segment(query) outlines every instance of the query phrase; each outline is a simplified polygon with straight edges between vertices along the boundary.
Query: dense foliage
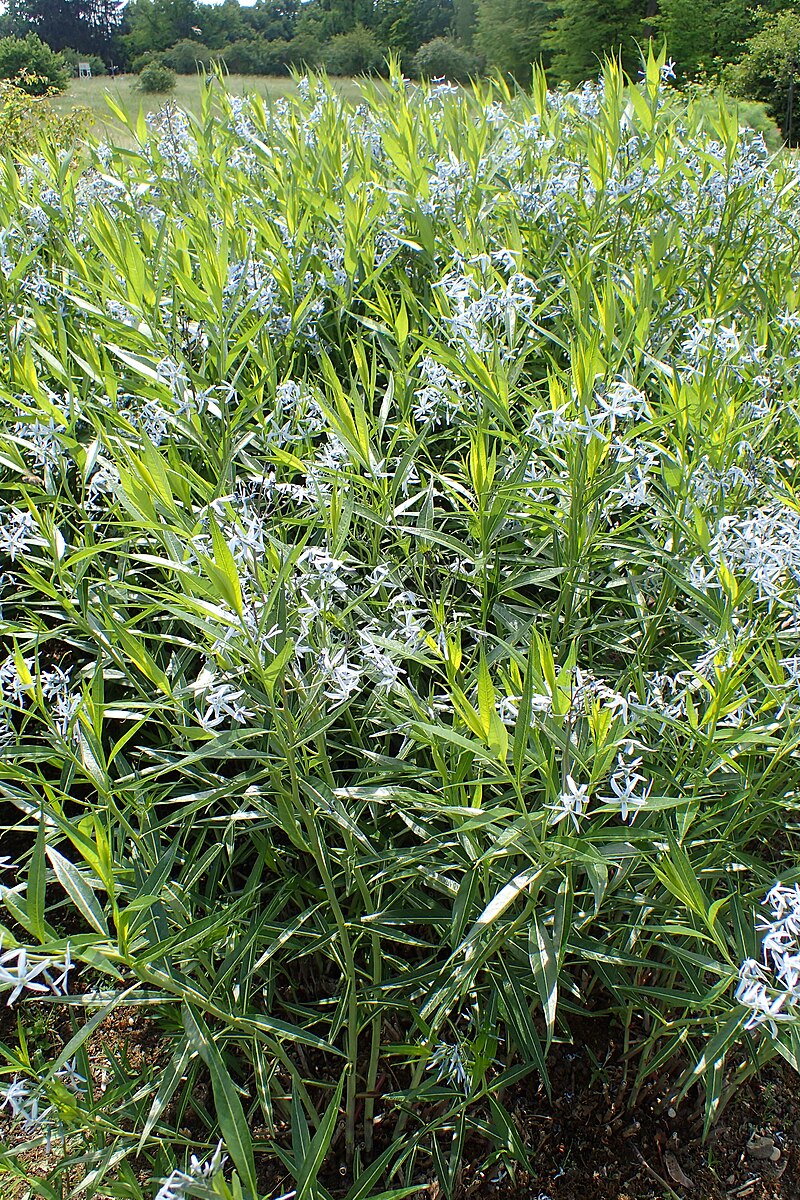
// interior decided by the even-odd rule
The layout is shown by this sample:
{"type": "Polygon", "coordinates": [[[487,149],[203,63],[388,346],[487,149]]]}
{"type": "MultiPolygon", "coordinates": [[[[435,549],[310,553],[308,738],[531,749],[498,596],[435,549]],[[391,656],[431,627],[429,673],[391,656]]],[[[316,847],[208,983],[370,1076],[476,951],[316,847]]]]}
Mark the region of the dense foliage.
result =
{"type": "Polygon", "coordinates": [[[68,72],[71,77],[79,74],[79,63],[88,63],[93,76],[106,75],[107,69],[104,61],[98,54],[84,53],[68,47],[60,51],[60,56],[66,66],[68,72]]]}
{"type": "Polygon", "coordinates": [[[398,75],[352,110],[313,77],[294,101],[206,97],[198,120],[171,107],[140,128],[138,150],[90,146],[83,161],[46,151],[4,171],[0,276],[5,352],[0,369],[0,558],[3,836],[0,983],[10,1003],[67,1014],[48,1036],[2,1046],[2,1108],[15,1119],[2,1162],[24,1179],[26,1145],[50,1145],[50,1190],[86,1176],[81,1195],[134,1199],[190,1195],[227,1197],[231,1169],[252,1198],[266,1158],[303,1200],[409,1194],[431,1177],[452,1197],[466,1140],[510,1172],[529,1158],[508,1106],[519,1081],[547,1073],[547,1049],[579,1013],[609,1013],[622,1024],[639,1083],[665,1063],[703,1091],[709,1123],[730,1086],[777,1052],[798,1065],[798,766],[800,735],[798,435],[800,172],[788,156],[771,163],[758,136],[740,135],[722,107],[708,130],[694,109],[680,116],[652,58],[641,87],[628,87],[615,66],[577,94],[549,93],[540,75],[531,96],[406,87],[398,75]],[[130,1006],[153,1026],[156,1052],[135,1066],[110,1042],[104,1076],[86,1041],[111,1012],[130,1006]]]}
{"type": "Polygon", "coordinates": [[[736,94],[762,100],[779,124],[789,145],[800,144],[800,14],[793,9],[775,15],[763,21],[761,29],[748,41],[743,58],[726,72],[726,79],[736,94]]]}
{"type": "Polygon", "coordinates": [[[18,88],[32,96],[41,96],[66,89],[68,78],[66,63],[52,49],[31,32],[23,39],[9,37],[0,39],[0,80],[12,81],[18,88]]]}
{"type": "Polygon", "coordinates": [[[29,32],[37,33],[57,51],[72,47],[84,55],[95,53],[106,55],[112,54],[114,36],[120,26],[123,0],[6,0],[0,20],[0,28],[5,35],[22,36],[29,32]]]}
{"type": "Polygon", "coordinates": [[[421,46],[416,53],[413,60],[414,73],[417,78],[466,82],[471,78],[479,75],[479,66],[475,56],[461,44],[452,38],[435,38],[421,46]]]}
{"type": "Polygon", "coordinates": [[[165,64],[157,61],[153,61],[145,65],[139,73],[138,88],[141,92],[148,94],[162,94],[172,91],[176,84],[176,77],[174,72],[165,64]]]}
{"type": "Polygon", "coordinates": [[[206,46],[195,39],[187,38],[176,43],[164,53],[163,58],[164,65],[176,72],[182,74],[193,74],[202,69],[208,71],[214,59],[214,53],[206,46]]]}
{"type": "Polygon", "coordinates": [[[36,152],[44,145],[51,151],[55,149],[71,149],[77,140],[85,134],[90,122],[90,115],[86,109],[75,107],[65,116],[58,114],[49,102],[49,93],[33,96],[25,87],[3,79],[0,83],[0,153],[14,156],[36,152]]]}
{"type": "Polygon", "coordinates": [[[164,55],[178,72],[193,71],[197,61],[221,60],[234,73],[285,74],[300,64],[323,65],[337,73],[384,70],[388,56],[396,55],[406,73],[426,73],[425,54],[417,58],[420,48],[434,42],[448,78],[458,79],[477,70],[497,68],[527,87],[533,62],[544,66],[552,84],[573,83],[596,77],[603,56],[615,54],[633,75],[640,67],[642,49],[651,39],[668,44],[679,81],[717,79],[725,65],[740,61],[751,38],[760,36],[764,22],[792,11],[793,0],[766,0],[758,6],[747,0],[358,0],[257,0],[252,6],[229,0],[216,5],[196,0],[131,0],[123,7],[119,0],[12,0],[0,18],[0,32],[20,37],[32,30],[58,50],[66,48],[85,59],[91,53],[101,53],[106,63],[137,70],[145,56],[164,55]],[[202,48],[202,56],[192,58],[191,46],[202,48]],[[446,39],[450,47],[446,55],[440,39],[446,39]]]}
{"type": "Polygon", "coordinates": [[[329,72],[336,75],[349,76],[372,74],[385,66],[385,54],[374,32],[363,25],[359,24],[349,31],[334,35],[327,44],[324,55],[326,68],[329,72]]]}

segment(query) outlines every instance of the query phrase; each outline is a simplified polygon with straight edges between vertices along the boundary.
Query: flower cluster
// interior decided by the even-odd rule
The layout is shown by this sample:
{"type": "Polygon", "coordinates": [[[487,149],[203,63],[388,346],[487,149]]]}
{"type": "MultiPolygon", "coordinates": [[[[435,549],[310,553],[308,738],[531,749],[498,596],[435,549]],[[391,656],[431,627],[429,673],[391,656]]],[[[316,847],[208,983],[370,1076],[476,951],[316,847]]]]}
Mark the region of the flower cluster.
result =
{"type": "Polygon", "coordinates": [[[735,995],[737,1002],[751,1011],[745,1028],[754,1029],[766,1026],[776,1038],[778,1023],[795,1022],[800,1018],[800,885],[788,886],[778,883],[767,895],[763,904],[769,911],[769,916],[761,921],[758,927],[762,934],[762,960],[746,959],[741,965],[735,995]]]}
{"type": "Polygon", "coordinates": [[[709,556],[717,568],[721,564],[748,577],[754,585],[758,599],[766,601],[769,606],[788,603],[794,606],[800,581],[800,512],[778,501],[741,514],[722,517],[709,550],[709,556]]]}
{"type": "Polygon", "coordinates": [[[155,1200],[186,1200],[188,1188],[200,1182],[210,1181],[223,1170],[228,1157],[222,1153],[222,1142],[220,1142],[210,1159],[201,1162],[196,1155],[191,1155],[188,1172],[175,1168],[168,1177],[163,1179],[160,1187],[155,1196],[155,1200]]]}
{"type": "MultiPolygon", "coordinates": [[[[59,1106],[48,1094],[48,1084],[34,1084],[23,1076],[15,1075],[7,1086],[0,1089],[0,1110],[7,1109],[11,1122],[18,1122],[23,1133],[30,1137],[42,1138],[49,1154],[54,1136],[64,1140],[70,1128],[64,1121],[59,1106]]],[[[77,1098],[86,1096],[86,1078],[80,1074],[74,1058],[61,1065],[52,1075],[52,1080],[77,1098]]]]}
{"type": "Polygon", "coordinates": [[[12,655],[0,667],[0,729],[5,728],[6,734],[10,729],[10,707],[21,708],[30,704],[33,699],[40,703],[48,719],[63,738],[68,737],[75,726],[75,721],[81,702],[81,695],[73,691],[69,674],[57,664],[37,673],[35,661],[31,656],[23,656],[20,662],[12,655]]]}
{"type": "Polygon", "coordinates": [[[0,943],[0,989],[11,989],[5,1004],[12,1006],[26,990],[35,994],[50,994],[58,997],[67,995],[68,976],[72,966],[69,942],[66,947],[64,958],[60,959],[45,955],[35,955],[22,945],[3,952],[0,943]]]}
{"type": "Polygon", "coordinates": [[[450,1044],[443,1042],[438,1042],[434,1048],[428,1060],[427,1065],[428,1070],[435,1071],[437,1080],[461,1091],[468,1095],[472,1087],[471,1071],[465,1055],[464,1048],[458,1043],[450,1044]]]}

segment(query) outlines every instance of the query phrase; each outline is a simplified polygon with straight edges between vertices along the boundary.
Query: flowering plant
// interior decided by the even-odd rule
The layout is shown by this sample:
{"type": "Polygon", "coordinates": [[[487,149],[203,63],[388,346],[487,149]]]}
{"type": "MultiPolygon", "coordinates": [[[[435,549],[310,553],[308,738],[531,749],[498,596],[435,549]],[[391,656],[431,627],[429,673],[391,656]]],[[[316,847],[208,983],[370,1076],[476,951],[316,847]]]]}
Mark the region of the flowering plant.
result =
{"type": "MultiPolygon", "coordinates": [[[[134,1196],[258,1196],[265,1157],[303,1200],[325,1200],[325,1162],[341,1164],[350,1199],[411,1193],[431,1161],[448,1196],[471,1130],[503,1170],[527,1160],[506,1105],[512,1083],[547,1070],[551,1042],[569,1037],[571,1011],[600,1009],[622,1022],[639,1074],[679,1054],[677,1093],[701,1085],[709,1125],[724,1094],[726,1060],[744,1050],[739,1078],[777,1052],[797,1066],[798,918],[796,851],[800,617],[798,165],[729,119],[664,99],[666,60],[651,57],[642,86],[624,79],[614,62],[578,92],[484,90],[365,84],[357,107],[313,75],[272,106],[208,89],[198,116],[171,109],[128,131],[131,148],[91,142],[80,162],[44,152],[12,166],[0,195],[0,296],[8,351],[0,365],[0,722],[3,819],[16,847],[3,865],[0,988],[19,1012],[87,1012],[67,1037],[85,1092],[74,1087],[52,1189],[73,1169],[134,1196]],[[101,1069],[92,1038],[131,1009],[158,1045],[136,1066],[109,1040],[101,1069]]],[[[45,1140],[51,1095],[35,1091],[21,1045],[4,1096],[19,1129],[45,1140]]]]}

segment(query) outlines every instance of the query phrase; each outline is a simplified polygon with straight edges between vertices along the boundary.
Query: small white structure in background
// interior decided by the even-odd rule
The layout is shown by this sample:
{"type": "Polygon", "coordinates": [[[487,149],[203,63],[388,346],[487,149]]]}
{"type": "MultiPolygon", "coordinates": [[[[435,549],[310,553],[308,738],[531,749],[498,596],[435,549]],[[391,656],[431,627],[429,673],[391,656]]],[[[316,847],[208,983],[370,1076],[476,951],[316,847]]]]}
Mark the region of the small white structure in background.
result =
{"type": "Polygon", "coordinates": [[[92,78],[91,64],[87,62],[79,62],[78,66],[79,72],[79,78],[92,78]]]}

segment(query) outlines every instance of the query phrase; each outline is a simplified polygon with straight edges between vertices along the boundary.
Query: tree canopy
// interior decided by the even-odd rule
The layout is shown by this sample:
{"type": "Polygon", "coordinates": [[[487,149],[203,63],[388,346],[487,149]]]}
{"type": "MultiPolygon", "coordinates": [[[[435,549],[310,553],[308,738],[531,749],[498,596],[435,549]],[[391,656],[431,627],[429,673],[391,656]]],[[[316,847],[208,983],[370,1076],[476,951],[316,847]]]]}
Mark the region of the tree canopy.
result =
{"type": "Polygon", "coordinates": [[[794,33],[799,20],[792,5],[800,0],[765,0],[758,6],[747,0],[258,0],[248,7],[235,0],[215,4],[190,0],[9,0],[0,20],[0,36],[37,34],[53,49],[138,68],[155,56],[174,70],[185,73],[220,57],[232,72],[247,74],[286,73],[295,66],[327,65],[332,72],[382,70],[390,53],[398,56],[406,73],[430,73],[438,62],[451,79],[494,68],[526,86],[534,63],[543,65],[551,85],[575,85],[596,76],[605,57],[618,57],[628,74],[635,76],[650,39],[667,46],[679,81],[725,78],[740,94],[765,101],[784,128],[797,126],[794,110],[794,33]]]}

